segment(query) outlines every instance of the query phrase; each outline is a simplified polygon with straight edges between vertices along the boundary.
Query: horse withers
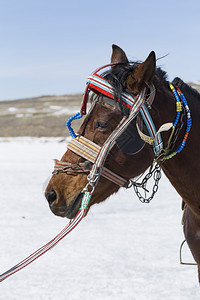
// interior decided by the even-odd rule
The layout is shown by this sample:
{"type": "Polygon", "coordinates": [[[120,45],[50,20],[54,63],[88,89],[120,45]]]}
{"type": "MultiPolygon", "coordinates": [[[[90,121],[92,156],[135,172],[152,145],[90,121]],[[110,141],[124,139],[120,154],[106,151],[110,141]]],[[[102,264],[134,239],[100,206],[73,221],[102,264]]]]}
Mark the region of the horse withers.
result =
{"type": "Polygon", "coordinates": [[[144,62],[129,62],[125,53],[120,47],[113,45],[110,68],[101,74],[94,72],[89,78],[81,112],[85,115],[88,98],[88,92],[92,93],[92,105],[83,122],[77,134],[74,134],[73,142],[69,144],[68,150],[63,154],[60,164],[66,167],[56,169],[46,189],[45,194],[51,210],[55,215],[71,219],[75,217],[81,206],[83,192],[89,181],[89,186],[92,196],[88,206],[88,210],[94,204],[104,201],[112,194],[117,192],[121,186],[127,187],[132,183],[138,192],[138,187],[132,179],[140,175],[151,166],[151,170],[155,170],[155,164],[161,168],[185,203],[184,224],[185,237],[198,266],[200,282],[200,193],[199,188],[200,142],[198,136],[200,112],[200,94],[176,77],[170,85],[166,79],[166,73],[156,66],[155,52],[151,52],[144,62]]]}

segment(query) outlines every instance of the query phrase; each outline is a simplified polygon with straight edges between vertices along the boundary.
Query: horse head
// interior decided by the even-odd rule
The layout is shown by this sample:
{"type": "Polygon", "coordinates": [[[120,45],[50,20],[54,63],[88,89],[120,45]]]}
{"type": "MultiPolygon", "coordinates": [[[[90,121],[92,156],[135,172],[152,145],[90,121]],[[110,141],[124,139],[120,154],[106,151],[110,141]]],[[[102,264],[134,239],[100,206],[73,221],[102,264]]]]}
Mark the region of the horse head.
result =
{"type": "MultiPolygon", "coordinates": [[[[141,140],[134,122],[128,128],[129,133],[125,141],[132,145],[134,150],[130,150],[123,147],[125,143],[123,134],[113,146],[110,150],[105,161],[105,167],[126,180],[137,177],[142,173],[152,164],[154,157],[154,153],[152,145],[141,140]]],[[[114,44],[111,59],[111,72],[105,76],[110,83],[115,85],[116,94],[120,91],[125,91],[134,96],[140,94],[144,89],[148,90],[154,76],[156,65],[155,53],[151,52],[145,61],[140,63],[129,64],[127,57],[123,50],[114,44]]],[[[74,172],[71,170],[68,172],[64,172],[53,175],[46,189],[45,194],[53,213],[61,217],[74,218],[81,206],[82,192],[87,183],[87,178],[88,172],[74,172]]],[[[92,107],[87,115],[80,128],[78,134],[90,141],[101,147],[109,137],[122,119],[125,113],[120,105],[113,105],[100,93],[93,101],[92,107]]],[[[104,177],[101,176],[96,186],[88,208],[94,204],[102,202],[112,194],[117,192],[120,186],[104,177]]],[[[68,149],[62,157],[61,162],[67,162],[76,165],[84,163],[85,159],[80,155],[68,149]]],[[[151,111],[155,117],[155,122],[157,129],[161,124],[160,117],[158,117],[157,109],[152,108],[151,111]]]]}
{"type": "MultiPolygon", "coordinates": [[[[185,237],[194,258],[198,266],[199,282],[200,280],[200,241],[199,237],[200,219],[199,172],[199,140],[198,136],[200,108],[200,94],[183,82],[180,78],[175,78],[170,84],[166,79],[166,74],[160,68],[156,68],[155,52],[151,52],[145,61],[141,63],[130,63],[122,49],[114,45],[111,60],[110,70],[99,75],[98,73],[102,68],[97,69],[88,79],[86,91],[84,95],[81,113],[85,115],[89,90],[96,94],[91,108],[78,132],[80,136],[68,143],[68,149],[59,163],[56,163],[54,173],[46,189],[46,197],[53,213],[59,216],[73,218],[79,213],[84,216],[87,211],[93,204],[102,202],[112,194],[117,192],[120,186],[128,187],[130,183],[134,186],[137,195],[142,202],[149,202],[157,191],[161,167],[164,172],[183,200],[185,212],[183,218],[185,237]],[[132,179],[143,173],[150,166],[149,171],[142,181],[140,187],[146,190],[146,184],[152,174],[155,181],[152,194],[149,198],[143,198],[138,189],[138,183],[132,179]]],[[[69,128],[72,135],[73,131],[69,128]]]]}

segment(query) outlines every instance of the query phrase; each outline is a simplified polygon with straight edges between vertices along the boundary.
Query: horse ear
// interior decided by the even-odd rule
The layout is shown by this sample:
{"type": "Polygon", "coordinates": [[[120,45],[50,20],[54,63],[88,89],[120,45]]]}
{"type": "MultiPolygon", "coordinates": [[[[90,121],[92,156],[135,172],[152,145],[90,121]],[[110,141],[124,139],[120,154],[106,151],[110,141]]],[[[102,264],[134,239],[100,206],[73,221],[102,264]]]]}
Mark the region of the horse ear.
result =
{"type": "Polygon", "coordinates": [[[156,52],[152,51],[147,58],[143,63],[139,64],[134,68],[132,72],[127,78],[126,83],[126,87],[131,91],[137,93],[139,92],[146,87],[149,86],[154,74],[156,66],[156,58],[155,53],[156,52]]]}
{"type": "Polygon", "coordinates": [[[126,62],[124,63],[128,62],[127,56],[126,55],[124,51],[118,46],[113,44],[112,46],[112,50],[111,63],[119,63],[126,62]]]}

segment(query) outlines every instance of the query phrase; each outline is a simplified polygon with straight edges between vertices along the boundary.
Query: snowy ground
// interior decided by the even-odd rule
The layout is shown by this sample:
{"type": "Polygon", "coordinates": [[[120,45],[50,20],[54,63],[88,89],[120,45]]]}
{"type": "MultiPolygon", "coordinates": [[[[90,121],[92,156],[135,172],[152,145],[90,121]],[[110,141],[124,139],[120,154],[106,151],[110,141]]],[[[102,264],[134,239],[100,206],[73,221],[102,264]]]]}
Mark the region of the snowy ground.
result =
{"type": "MultiPolygon", "coordinates": [[[[133,190],[123,190],[103,203],[94,207],[77,228],[54,248],[26,268],[0,283],[0,299],[13,300],[38,299],[51,300],[74,300],[78,299],[95,300],[155,300],[159,299],[176,300],[195,300],[200,298],[196,266],[184,266],[179,264],[179,246],[183,239],[182,227],[180,223],[182,213],[180,208],[181,204],[180,198],[170,185],[167,179],[163,177],[156,197],[149,206],[138,201],[133,190]]],[[[15,264],[49,241],[66,225],[68,221],[55,216],[51,213],[43,195],[43,191],[45,183],[51,173],[53,166],[52,158],[60,158],[65,149],[65,143],[60,143],[53,139],[48,142],[43,139],[20,139],[8,141],[0,140],[0,164],[1,168],[0,177],[1,202],[0,219],[0,274],[15,264]]],[[[185,260],[193,261],[186,245],[183,251],[185,260]]]]}

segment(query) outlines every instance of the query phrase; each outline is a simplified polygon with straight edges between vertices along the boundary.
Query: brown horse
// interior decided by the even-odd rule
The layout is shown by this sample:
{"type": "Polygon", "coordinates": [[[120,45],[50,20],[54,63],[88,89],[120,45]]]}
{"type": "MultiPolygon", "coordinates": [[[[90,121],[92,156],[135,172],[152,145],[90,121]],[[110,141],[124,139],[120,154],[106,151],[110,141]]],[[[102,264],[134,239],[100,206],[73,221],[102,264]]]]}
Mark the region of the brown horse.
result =
{"type": "MultiPolygon", "coordinates": [[[[200,95],[180,79],[175,77],[173,84],[180,88],[188,102],[190,108],[193,124],[184,149],[169,159],[163,159],[160,164],[162,169],[176,190],[182,198],[185,204],[184,225],[184,231],[186,239],[194,258],[198,266],[199,280],[200,282],[200,191],[199,187],[200,181],[200,142],[198,136],[200,112],[200,95]]],[[[152,105],[148,107],[149,112],[157,130],[165,123],[174,122],[176,115],[176,100],[168,85],[165,72],[156,67],[155,53],[151,52],[147,59],[141,63],[129,63],[125,53],[122,49],[113,44],[113,50],[111,60],[115,65],[111,67],[111,73],[114,73],[112,83],[117,82],[115,89],[118,93],[124,90],[128,91],[131,95],[136,95],[146,88],[153,84],[155,88],[155,96],[152,105]]],[[[87,183],[87,173],[63,172],[52,176],[45,193],[47,199],[51,210],[55,214],[62,217],[74,218],[80,207],[81,203],[81,194],[83,189],[87,183]]],[[[111,134],[119,123],[124,114],[123,110],[116,106],[112,105],[106,101],[99,95],[94,103],[93,107],[87,115],[80,128],[78,133],[101,147],[111,134]]],[[[155,158],[155,154],[152,147],[149,143],[145,143],[134,153],[128,153],[121,148],[115,143],[108,155],[105,162],[105,167],[117,174],[126,179],[135,178],[144,172],[153,162],[155,158]]],[[[89,207],[96,203],[100,203],[112,194],[118,191],[119,185],[101,176],[96,186],[90,202],[89,207]]],[[[183,113],[179,123],[179,127],[170,149],[171,153],[179,146],[184,137],[186,129],[186,114],[183,113]]],[[[86,161],[85,159],[68,149],[61,159],[62,162],[69,162],[73,164],[86,161]]],[[[168,147],[171,131],[162,132],[162,138],[164,149],[168,147]]]]}

